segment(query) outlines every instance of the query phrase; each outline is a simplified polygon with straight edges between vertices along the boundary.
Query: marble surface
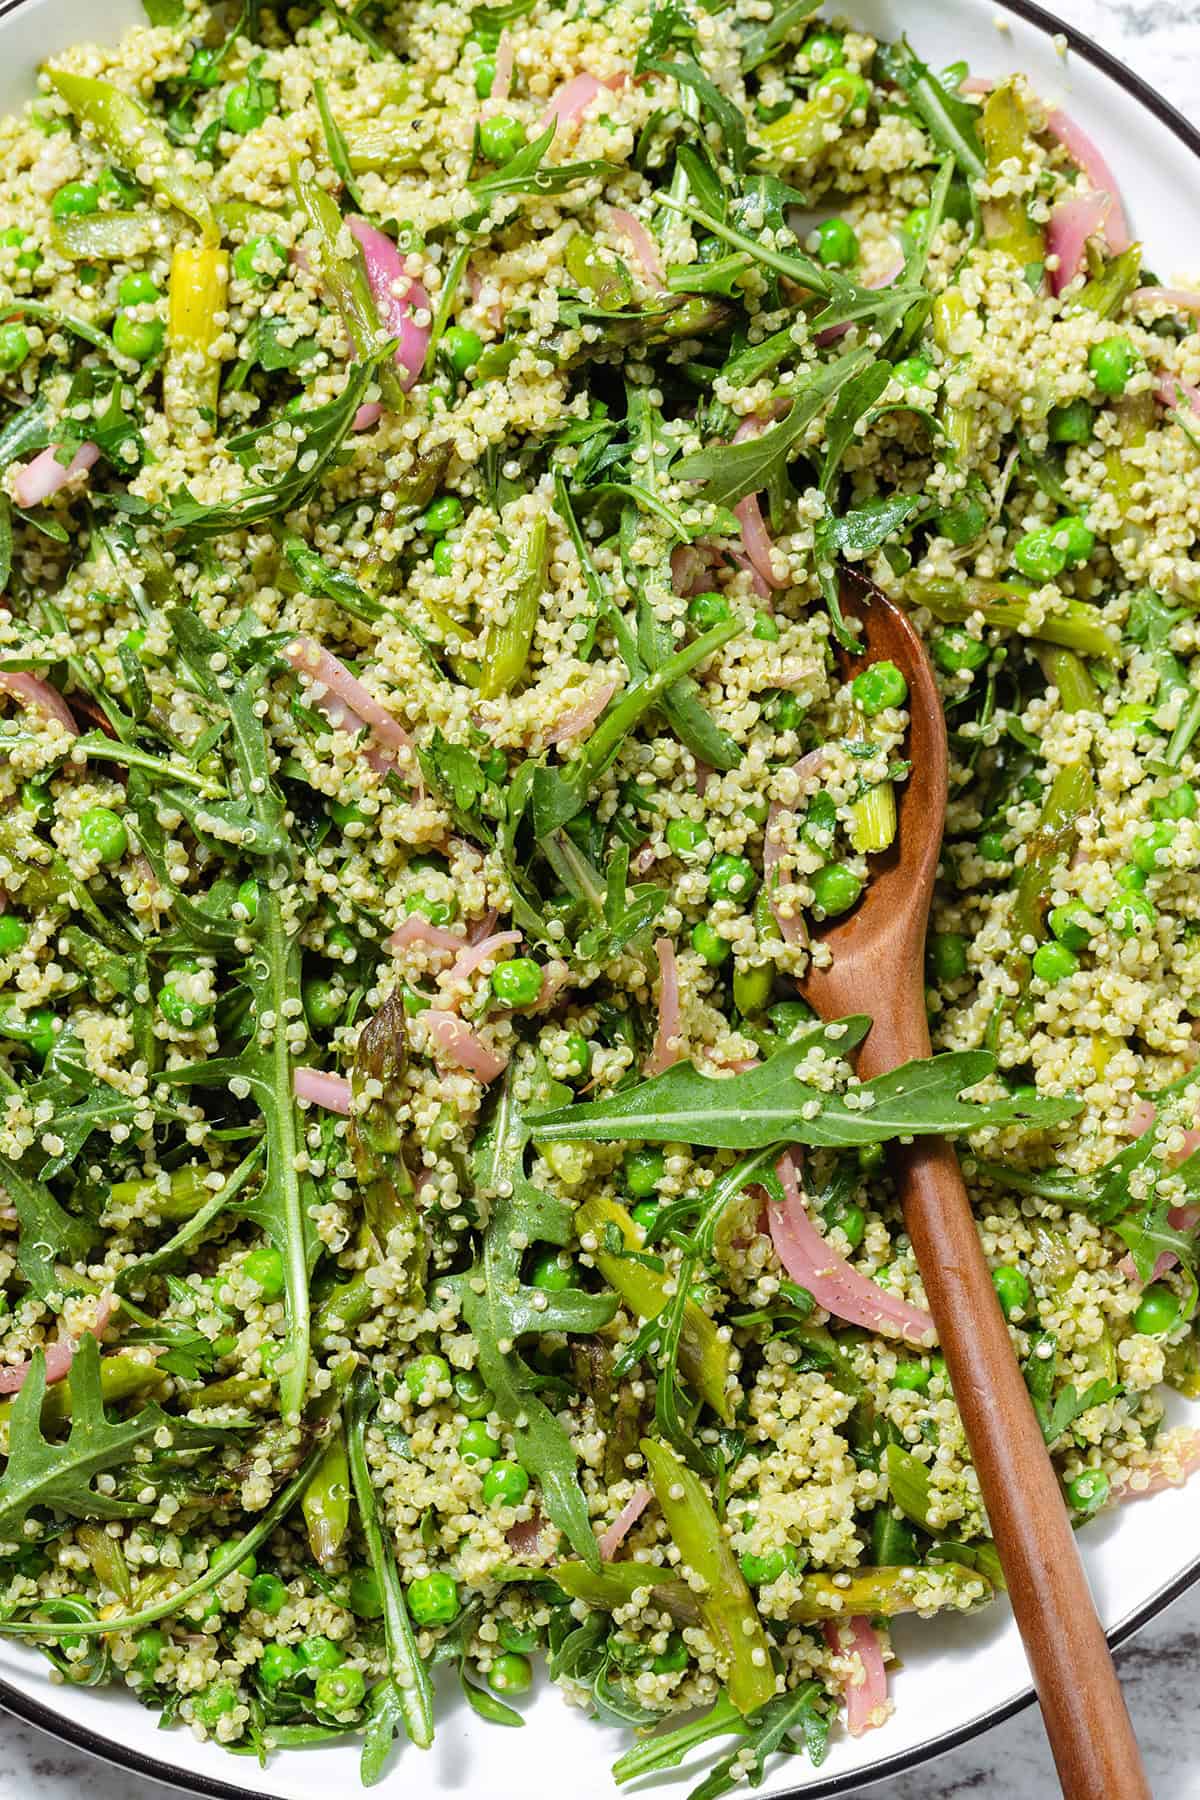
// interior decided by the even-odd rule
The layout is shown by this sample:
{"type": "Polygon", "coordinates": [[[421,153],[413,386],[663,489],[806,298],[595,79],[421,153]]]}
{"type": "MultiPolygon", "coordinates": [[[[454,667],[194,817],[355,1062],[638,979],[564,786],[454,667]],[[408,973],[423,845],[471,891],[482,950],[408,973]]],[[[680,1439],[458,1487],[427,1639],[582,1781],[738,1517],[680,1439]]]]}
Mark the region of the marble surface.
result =
{"type": "MultiPolygon", "coordinates": [[[[1199,1587],[1181,1599],[1121,1653],[1117,1660],[1157,1800],[1200,1800],[1200,1712],[1196,1707],[1196,1679],[1200,1664],[1200,1591],[1199,1587]]],[[[1200,0],[1051,0],[1051,10],[1122,58],[1191,118],[1200,86],[1200,0]]],[[[1032,1708],[970,1744],[907,1776],[869,1790],[894,1800],[955,1800],[968,1794],[980,1800],[1051,1800],[1059,1792],[1040,1719],[1032,1708]]],[[[0,1712],[0,1800],[79,1800],[165,1800],[176,1791],[103,1764],[0,1712]]]]}

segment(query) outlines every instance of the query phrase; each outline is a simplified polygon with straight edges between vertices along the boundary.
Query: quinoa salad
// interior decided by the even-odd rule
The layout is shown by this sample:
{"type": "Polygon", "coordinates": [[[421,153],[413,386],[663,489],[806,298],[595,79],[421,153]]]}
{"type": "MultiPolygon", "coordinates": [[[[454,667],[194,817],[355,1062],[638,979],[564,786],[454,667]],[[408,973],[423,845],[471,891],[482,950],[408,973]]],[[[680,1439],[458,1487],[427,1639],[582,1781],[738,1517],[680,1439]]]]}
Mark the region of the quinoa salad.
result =
{"type": "Polygon", "coordinates": [[[461,1706],[512,1730],[535,1680],[628,1734],[618,1784],[699,1757],[702,1800],[887,1721],[891,1619],[982,1607],[1004,1584],[962,1428],[888,1170],[888,1144],[930,1133],[956,1138],[999,1300],[1074,1522],[1187,1478],[1200,1434],[1164,1423],[1168,1389],[1198,1397],[1200,592],[1195,563],[1200,293],[1149,271],[1102,149],[1019,73],[991,82],[818,14],[815,0],[369,1],[223,11],[154,0],[120,43],[59,53],[0,138],[0,1628],[41,1649],[63,1686],[109,1684],[175,1726],[257,1759],[359,1739],[363,1783],[402,1778],[461,1706]],[[869,583],[910,612],[936,669],[950,740],[950,797],[925,967],[933,1056],[870,1081],[854,1073],[869,1018],[816,1019],[804,980],[831,956],[820,927],[866,903],[910,784],[906,678],[886,660],[846,673],[869,583]]]}

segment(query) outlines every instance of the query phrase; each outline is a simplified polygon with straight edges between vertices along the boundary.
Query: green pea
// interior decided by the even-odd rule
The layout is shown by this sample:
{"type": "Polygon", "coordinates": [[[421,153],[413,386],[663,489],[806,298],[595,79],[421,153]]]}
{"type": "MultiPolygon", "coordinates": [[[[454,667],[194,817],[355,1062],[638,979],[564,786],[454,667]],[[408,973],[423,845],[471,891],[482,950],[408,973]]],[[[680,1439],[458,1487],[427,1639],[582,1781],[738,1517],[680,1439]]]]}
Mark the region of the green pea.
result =
{"type": "Polygon", "coordinates": [[[316,1634],[301,1641],[297,1648],[297,1655],[302,1666],[307,1669],[327,1671],[337,1668],[345,1661],[345,1653],[341,1647],[326,1636],[316,1634]]]}
{"type": "Polygon", "coordinates": [[[459,1435],[458,1448],[461,1459],[469,1466],[484,1460],[493,1461],[499,1457],[501,1449],[501,1441],[491,1433],[483,1419],[478,1418],[470,1421],[459,1435]]]}
{"type": "Polygon", "coordinates": [[[625,1153],[622,1164],[622,1183],[626,1192],[635,1199],[648,1198],[652,1195],[665,1178],[665,1156],[660,1150],[647,1146],[625,1153]]]}
{"type": "Polygon", "coordinates": [[[866,1215],[862,1208],[855,1203],[843,1201],[824,1210],[823,1216],[830,1227],[835,1227],[841,1230],[852,1250],[860,1246],[865,1234],[866,1215]]]}
{"type": "Polygon", "coordinates": [[[226,96],[223,111],[224,121],[229,130],[239,134],[244,134],[260,126],[274,109],[276,98],[275,84],[256,78],[252,78],[233,87],[226,96]]]}
{"type": "Polygon", "coordinates": [[[811,69],[826,69],[838,65],[843,55],[843,40],[840,34],[830,31],[820,31],[805,40],[801,48],[803,54],[811,69]]]}
{"type": "Polygon", "coordinates": [[[494,1464],[483,1481],[483,1500],[489,1506],[498,1504],[511,1507],[518,1506],[525,1498],[529,1488],[530,1480],[528,1473],[520,1464],[508,1461],[502,1461],[494,1464]]]}
{"type": "Polygon", "coordinates": [[[1165,820],[1157,823],[1147,832],[1135,839],[1130,854],[1134,865],[1148,875],[1156,873],[1168,866],[1166,853],[1170,849],[1175,837],[1175,826],[1172,822],[1165,820]]]}
{"type": "Polygon", "coordinates": [[[937,933],[930,942],[930,960],[934,976],[938,981],[947,982],[963,979],[967,971],[968,940],[964,935],[957,933],[937,933]]]}
{"type": "Polygon", "coordinates": [[[363,1700],[366,1689],[365,1677],[361,1671],[354,1667],[341,1667],[334,1670],[319,1673],[314,1684],[314,1702],[317,1708],[330,1713],[341,1713],[357,1708],[363,1700]]]}
{"type": "Polygon", "coordinates": [[[164,341],[164,325],[158,320],[143,321],[135,319],[126,312],[119,312],[113,324],[112,335],[114,346],[120,354],[138,362],[145,362],[157,355],[164,341]]]}
{"type": "Polygon", "coordinates": [[[886,1154],[882,1143],[876,1142],[863,1145],[857,1150],[857,1162],[861,1171],[868,1174],[875,1174],[883,1168],[886,1158],[886,1154]]]}
{"type": "Polygon", "coordinates": [[[928,233],[931,221],[930,207],[922,205],[911,210],[903,221],[902,232],[913,242],[918,244],[924,241],[928,233]]]}
{"type": "Polygon", "coordinates": [[[808,1028],[816,1015],[806,1002],[796,999],[777,1002],[768,1009],[767,1018],[772,1029],[787,1041],[808,1028]]]}
{"type": "Polygon", "coordinates": [[[157,1004],[159,1011],[171,1026],[184,1031],[198,1031],[209,1025],[215,1009],[212,1004],[195,1001],[185,996],[171,978],[172,974],[196,973],[197,964],[184,961],[169,971],[159,992],[157,1004]]]}
{"type": "Polygon", "coordinates": [[[1131,377],[1140,365],[1140,358],[1129,338],[1122,335],[1114,335],[1093,346],[1088,353],[1088,367],[1097,390],[1108,397],[1116,397],[1123,393],[1131,377]]]}
{"type": "Polygon", "coordinates": [[[277,1616],[287,1600],[287,1590],[285,1585],[275,1574],[264,1572],[255,1575],[249,1585],[247,1596],[249,1606],[262,1612],[269,1617],[277,1616]]]}
{"type": "Polygon", "coordinates": [[[864,714],[872,716],[886,709],[901,707],[908,696],[908,685],[902,672],[892,661],[883,660],[872,664],[852,680],[851,689],[855,703],[864,714]]]}
{"type": "Polygon", "coordinates": [[[815,905],[827,917],[840,915],[854,906],[862,893],[863,882],[849,867],[837,862],[830,862],[813,874],[810,879],[815,905]]]}
{"type": "Polygon", "coordinates": [[[496,63],[494,57],[484,55],[477,58],[474,67],[473,85],[477,97],[484,100],[491,95],[496,73],[496,63]]]}
{"type": "Polygon", "coordinates": [[[1197,791],[1189,782],[1181,782],[1167,795],[1152,802],[1150,809],[1153,818],[1175,820],[1195,817],[1197,813],[1197,791]]]}
{"type": "Polygon", "coordinates": [[[1079,397],[1063,405],[1054,407],[1048,416],[1048,435],[1051,442],[1066,444],[1083,444],[1089,442],[1093,433],[1093,409],[1085,398],[1079,397]]]}
{"type": "Polygon", "coordinates": [[[648,1232],[651,1227],[656,1223],[659,1212],[659,1206],[657,1200],[644,1200],[636,1203],[631,1210],[631,1216],[634,1221],[644,1232],[648,1232]]]}
{"type": "Polygon", "coordinates": [[[459,1601],[456,1583],[450,1575],[443,1571],[432,1571],[429,1575],[415,1579],[408,1588],[407,1599],[411,1616],[418,1625],[425,1627],[452,1623],[459,1613],[459,1601]]]}
{"type": "Polygon", "coordinates": [[[794,1547],[789,1544],[761,1555],[746,1553],[739,1558],[739,1565],[744,1578],[750,1587],[759,1587],[775,1581],[787,1570],[795,1570],[798,1560],[794,1547]]]}
{"type": "Polygon", "coordinates": [[[1095,548],[1095,536],[1084,520],[1076,516],[1070,516],[1059,520],[1051,529],[1056,542],[1064,549],[1068,567],[1085,562],[1095,548]]]}
{"type": "Polygon", "coordinates": [[[1079,968],[1079,959],[1065,943],[1050,941],[1039,946],[1032,959],[1033,972],[1038,978],[1051,985],[1075,975],[1079,968]]]}
{"type": "Polygon", "coordinates": [[[257,882],[252,878],[248,878],[239,885],[237,892],[237,902],[242,908],[248,920],[252,921],[257,917],[259,902],[259,891],[257,882]]]}
{"type": "Polygon", "coordinates": [[[860,253],[859,241],[853,227],[843,218],[835,216],[823,220],[817,228],[817,258],[825,266],[849,268],[858,262],[860,253]]]}
{"type": "Polygon", "coordinates": [[[367,824],[367,815],[353,802],[344,802],[331,799],[326,802],[326,810],[335,823],[343,829],[350,824],[367,824]]]}
{"type": "Polygon", "coordinates": [[[35,1055],[44,1060],[54,1046],[58,1031],[58,1022],[55,1014],[47,1008],[39,1007],[29,1012],[22,1021],[0,1015],[0,1036],[7,1036],[26,1043],[35,1055]]]}
{"type": "Polygon", "coordinates": [[[701,921],[691,930],[690,939],[692,946],[710,967],[721,967],[731,956],[731,945],[705,921],[701,921]]]}
{"type": "Polygon", "coordinates": [[[360,1618],[371,1619],[382,1617],[384,1610],[383,1596],[374,1569],[363,1566],[351,1570],[349,1585],[349,1602],[351,1611],[360,1618]]]}
{"type": "Polygon", "coordinates": [[[235,250],[232,260],[233,273],[247,283],[263,289],[272,287],[288,265],[288,252],[276,238],[269,235],[257,235],[248,239],[235,250]]]}
{"type": "Polygon", "coordinates": [[[162,1631],[151,1626],[136,1634],[133,1640],[136,1648],[133,1666],[139,1674],[148,1679],[153,1676],[166,1646],[166,1638],[162,1631]]]}
{"type": "Polygon", "coordinates": [[[1085,1516],[1090,1516],[1099,1511],[1106,1503],[1110,1492],[1110,1481],[1105,1473],[1098,1469],[1086,1469],[1067,1486],[1067,1495],[1073,1509],[1085,1516]]]}
{"type": "Polygon", "coordinates": [[[293,1648],[278,1642],[270,1642],[264,1648],[258,1667],[260,1679],[266,1687],[275,1687],[291,1681],[297,1674],[301,1666],[299,1657],[293,1648]]]}
{"type": "Polygon", "coordinates": [[[775,642],[779,640],[780,634],[778,626],[772,616],[768,613],[760,611],[755,614],[752,630],[752,636],[759,641],[775,642]]]}
{"type": "Polygon", "coordinates": [[[734,1003],[739,1013],[745,1018],[751,1018],[762,1011],[769,1001],[774,985],[774,968],[769,964],[735,968],[732,987],[734,1003]]]}
{"type": "Polygon", "coordinates": [[[450,1380],[450,1366],[443,1356],[432,1353],[425,1353],[414,1358],[407,1366],[404,1373],[405,1383],[411,1398],[415,1404],[427,1404],[432,1401],[438,1387],[450,1380]]]}
{"type": "Polygon", "coordinates": [[[119,861],[125,854],[128,847],[128,834],[121,817],[109,808],[97,806],[86,809],[79,820],[79,842],[81,847],[104,863],[119,861]]]}
{"type": "Polygon", "coordinates": [[[798,696],[786,691],[778,691],[773,695],[768,708],[768,716],[777,731],[781,733],[798,729],[804,717],[804,708],[798,696]]]}
{"type": "Polygon", "coordinates": [[[914,355],[905,358],[895,364],[892,373],[895,380],[906,390],[914,387],[924,388],[932,371],[932,365],[926,357],[919,355],[914,355]]]}
{"type": "Polygon", "coordinates": [[[666,843],[675,855],[689,856],[708,841],[708,833],[704,822],[687,817],[672,818],[668,823],[665,832],[666,843]]]}
{"type": "Polygon", "coordinates": [[[301,999],[308,1022],[315,1029],[328,1028],[336,1024],[341,1017],[345,1007],[345,991],[339,984],[322,977],[308,977],[301,983],[301,999]]]}
{"type": "Polygon", "coordinates": [[[155,303],[160,297],[158,286],[150,275],[144,272],[132,272],[121,279],[118,289],[118,299],[121,306],[128,307],[155,303]]]}
{"type": "Polygon", "coordinates": [[[438,576],[447,577],[453,575],[455,563],[455,549],[446,539],[439,539],[434,545],[432,555],[432,562],[434,571],[438,576]]]}
{"type": "Polygon", "coordinates": [[[866,110],[870,101],[870,87],[863,77],[845,67],[835,66],[829,68],[813,85],[812,94],[826,93],[844,98],[845,102],[843,117],[866,110]]]}
{"type": "Polygon", "coordinates": [[[209,1685],[193,1697],[193,1716],[205,1729],[213,1730],[221,1719],[231,1713],[238,1704],[238,1693],[231,1683],[220,1682],[209,1685]]]}
{"type": "Polygon", "coordinates": [[[258,1285],[265,1300],[273,1301],[281,1297],[284,1291],[284,1263],[280,1252],[272,1246],[259,1246],[246,1256],[243,1266],[245,1275],[258,1285]]]}
{"type": "Polygon", "coordinates": [[[891,1382],[891,1388],[906,1391],[925,1392],[929,1388],[932,1377],[931,1370],[921,1362],[910,1360],[899,1363],[891,1382]]]}
{"type": "Polygon", "coordinates": [[[1012,862],[1012,852],[1006,847],[1002,833],[995,830],[982,832],[978,840],[978,852],[982,860],[989,863],[999,863],[1009,867],[1012,862]]]}
{"type": "Polygon", "coordinates": [[[0,957],[9,956],[23,947],[28,937],[28,927],[12,913],[2,913],[0,917],[0,957]]]}
{"type": "Polygon", "coordinates": [[[454,1372],[452,1380],[456,1400],[459,1408],[469,1419],[474,1420],[486,1417],[495,1404],[494,1397],[479,1373],[473,1369],[459,1369],[454,1372]]]}
{"type": "Polygon", "coordinates": [[[964,670],[974,671],[980,668],[988,661],[990,654],[988,646],[958,627],[951,627],[934,637],[931,648],[933,660],[946,674],[956,674],[964,670]]]}
{"type": "Polygon", "coordinates": [[[1141,924],[1153,929],[1157,916],[1155,908],[1146,896],[1134,890],[1125,890],[1115,897],[1106,910],[1106,917],[1111,927],[1121,936],[1127,938],[1137,935],[1141,924]]]}
{"type": "Polygon", "coordinates": [[[204,88],[212,88],[219,84],[221,78],[220,61],[214,49],[200,48],[194,52],[187,71],[186,80],[189,85],[204,88]]]}
{"type": "Polygon", "coordinates": [[[695,596],[689,603],[687,610],[688,623],[699,633],[705,632],[720,624],[727,622],[732,616],[732,609],[726,596],[720,592],[712,591],[695,596]]]}
{"type": "Polygon", "coordinates": [[[1155,1336],[1167,1334],[1178,1323],[1181,1307],[1177,1296],[1165,1283],[1154,1283],[1146,1288],[1133,1317],[1134,1330],[1140,1333],[1155,1336]]]}
{"type": "Polygon", "coordinates": [[[1044,527],[1029,532],[1018,541],[1013,550],[1012,559],[1016,568],[1029,579],[1041,582],[1051,581],[1065,569],[1067,561],[1066,547],[1057,543],[1053,527],[1044,527]]]}
{"type": "Polygon", "coordinates": [[[569,1079],[573,1081],[582,1080],[590,1071],[592,1059],[592,1047],[580,1032],[570,1032],[567,1037],[564,1047],[564,1055],[569,1079]]]}
{"type": "Polygon", "coordinates": [[[546,1292],[561,1292],[576,1284],[577,1274],[572,1260],[568,1257],[564,1263],[563,1254],[553,1248],[537,1255],[533,1263],[529,1277],[531,1285],[546,1292]]]}
{"type": "Polygon", "coordinates": [[[1030,1285],[1024,1274],[1013,1265],[1003,1265],[992,1271],[992,1281],[1006,1319],[1011,1319],[1019,1312],[1023,1314],[1028,1312],[1031,1295],[1030,1285]]]}
{"type": "Polygon", "coordinates": [[[542,986],[542,970],[533,959],[526,957],[515,957],[493,969],[490,981],[492,991],[497,1000],[512,1008],[528,1007],[539,999],[542,986]]]}
{"type": "Polygon", "coordinates": [[[488,1676],[489,1685],[495,1692],[505,1694],[520,1694],[528,1691],[532,1683],[533,1669],[530,1659],[525,1655],[515,1652],[505,1652],[493,1660],[488,1676]]]}
{"type": "Polygon", "coordinates": [[[1115,879],[1119,888],[1124,891],[1140,892],[1147,886],[1147,877],[1145,871],[1132,864],[1123,866],[1115,871],[1115,879]]]}
{"type": "Polygon", "coordinates": [[[751,864],[746,858],[726,853],[722,853],[714,857],[709,865],[708,876],[709,895],[717,899],[735,899],[745,902],[752,896],[758,885],[758,878],[751,864]]]}
{"type": "Polygon", "coordinates": [[[51,202],[51,214],[56,219],[94,214],[98,209],[100,197],[97,188],[94,184],[82,182],[71,182],[58,189],[51,202]]]}
{"type": "Polygon", "coordinates": [[[447,328],[440,343],[440,354],[452,373],[459,378],[466,378],[470,370],[475,367],[483,350],[483,342],[479,335],[468,327],[456,324],[447,328]]]}
{"type": "Polygon", "coordinates": [[[141,198],[142,191],[138,183],[116,168],[108,167],[99,175],[97,183],[97,191],[102,199],[111,199],[119,208],[130,208],[136,206],[141,198]]]}
{"type": "Polygon", "coordinates": [[[479,126],[479,141],[481,153],[485,159],[496,165],[502,165],[515,156],[525,143],[525,130],[520,121],[510,115],[498,114],[481,122],[479,126]]]}
{"type": "Polygon", "coordinates": [[[0,371],[11,372],[20,367],[26,360],[29,354],[30,347],[27,333],[19,323],[9,322],[0,327],[0,371]]]}
{"type": "Polygon", "coordinates": [[[464,517],[463,502],[455,495],[443,495],[429,506],[418,521],[419,528],[428,535],[443,535],[461,523],[464,517]]]}
{"type": "Polygon", "coordinates": [[[935,521],[938,532],[957,546],[964,546],[974,542],[984,530],[988,522],[989,514],[985,500],[973,492],[964,492],[952,506],[938,510],[935,521]]]}

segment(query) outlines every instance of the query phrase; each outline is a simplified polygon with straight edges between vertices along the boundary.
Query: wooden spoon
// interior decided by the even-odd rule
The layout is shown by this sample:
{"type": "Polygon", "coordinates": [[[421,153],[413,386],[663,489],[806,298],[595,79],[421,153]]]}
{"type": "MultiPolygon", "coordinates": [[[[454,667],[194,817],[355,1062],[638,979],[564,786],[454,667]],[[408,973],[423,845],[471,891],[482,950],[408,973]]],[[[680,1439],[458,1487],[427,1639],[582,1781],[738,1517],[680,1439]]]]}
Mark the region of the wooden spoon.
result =
{"type": "MultiPolygon", "coordinates": [[[[1064,1795],[1070,1800],[1148,1800],[1150,1790],[1106,1639],[1094,1606],[1058,1483],[1017,1362],[983,1252],[954,1149],[942,1139],[921,1139],[897,1149],[890,1164],[963,1423],[1036,1687],[1064,1795]]],[[[817,932],[834,957],[829,968],[811,969],[803,985],[804,996],[825,1019],[865,1012],[875,1020],[857,1059],[864,1079],[931,1052],[923,990],[926,928],[943,832],[949,779],[945,721],[932,669],[919,637],[905,615],[869,582],[850,576],[843,583],[843,609],[864,625],[862,654],[845,658],[847,675],[876,660],[889,659],[903,671],[909,687],[911,774],[899,794],[897,838],[887,852],[872,859],[870,881],[859,907],[817,932]]]]}

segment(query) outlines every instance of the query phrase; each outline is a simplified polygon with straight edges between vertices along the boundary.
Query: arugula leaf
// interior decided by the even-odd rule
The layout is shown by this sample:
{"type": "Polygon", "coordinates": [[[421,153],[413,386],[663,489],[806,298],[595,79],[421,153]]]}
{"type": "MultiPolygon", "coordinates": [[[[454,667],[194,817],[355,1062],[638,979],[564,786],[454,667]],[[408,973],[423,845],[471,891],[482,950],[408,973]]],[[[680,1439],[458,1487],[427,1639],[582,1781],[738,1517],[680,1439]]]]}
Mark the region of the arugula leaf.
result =
{"type": "Polygon", "coordinates": [[[104,1413],[100,1377],[100,1351],[94,1335],[83,1334],[71,1365],[71,1428],[65,1441],[51,1443],[42,1435],[41,1415],[46,1393],[45,1356],[41,1350],[35,1352],[28,1375],[11,1404],[7,1466],[0,1480],[0,1538],[12,1541],[31,1508],[44,1506],[77,1518],[120,1518],[147,1512],[153,1508],[96,1491],[92,1485],[95,1476],[130,1463],[134,1448],[154,1436],[161,1428],[178,1429],[156,1402],[150,1402],[131,1420],[111,1424],[104,1413]]]}
{"type": "Polygon", "coordinates": [[[353,173],[346,141],[330,107],[324,82],[318,79],[314,83],[314,92],[330,162],[342,185],[359,213],[367,213],[353,173]]]}
{"type": "Polygon", "coordinates": [[[1062,1123],[1081,1111],[1077,1100],[1039,1098],[973,1102],[958,1097],[989,1076],[997,1065],[989,1052],[953,1052],[915,1060],[848,1091],[857,1104],[847,1105],[847,1094],[829,1094],[799,1081],[796,1068],[815,1047],[834,1057],[843,1056],[865,1036],[871,1021],[857,1017],[812,1029],[752,1069],[730,1077],[705,1076],[692,1063],[681,1062],[659,1076],[595,1102],[576,1104],[533,1115],[529,1124],[541,1140],[681,1142],[704,1147],[752,1150],[787,1141],[811,1145],[844,1146],[887,1141],[899,1136],[956,1135],[1003,1123],[1023,1123],[1039,1129],[1062,1123]]]}
{"type": "Polygon", "coordinates": [[[877,76],[898,86],[909,98],[936,144],[953,155],[965,175],[980,180],[986,173],[986,164],[977,128],[979,109],[945,86],[938,78],[913,52],[906,39],[896,43],[881,45],[876,53],[875,70],[877,76]]]}
{"type": "Polygon", "coordinates": [[[828,516],[818,522],[814,535],[820,552],[830,560],[839,555],[861,557],[874,553],[903,526],[913,523],[929,504],[922,495],[897,494],[869,502],[840,516],[828,516]]]}
{"type": "Polygon", "coordinates": [[[539,195],[560,193],[577,182],[598,176],[606,177],[612,174],[613,165],[602,160],[544,166],[544,159],[554,137],[557,125],[555,120],[542,133],[528,142],[509,159],[492,173],[468,182],[468,192],[483,205],[483,211],[466,222],[474,226],[481,221],[492,201],[505,196],[526,194],[539,195]]]}
{"type": "MultiPolygon", "coordinates": [[[[476,1261],[468,1271],[442,1284],[458,1292],[464,1318],[479,1346],[479,1368],[503,1416],[511,1421],[519,1461],[539,1480],[545,1512],[589,1567],[599,1568],[599,1550],[577,1474],[575,1452],[561,1424],[537,1394],[537,1377],[524,1361],[518,1347],[521,1337],[549,1332],[592,1333],[613,1318],[618,1300],[611,1294],[593,1295],[573,1286],[552,1294],[527,1286],[519,1277],[523,1246],[538,1241],[564,1246],[572,1236],[572,1207],[534,1188],[523,1171],[530,1129],[518,1099],[516,1067],[512,1064],[474,1148],[475,1191],[487,1197],[491,1212],[476,1261]]],[[[555,1097],[567,1091],[558,1084],[549,1084],[555,1097]]]]}
{"type": "Polygon", "coordinates": [[[301,368],[319,353],[320,347],[315,338],[292,339],[291,328],[286,321],[273,317],[260,315],[249,328],[242,342],[242,356],[226,378],[224,385],[226,391],[238,391],[243,387],[255,367],[261,367],[267,374],[301,368]]]}
{"type": "Polygon", "coordinates": [[[1171,1224],[1169,1215],[1172,1209],[1170,1202],[1154,1195],[1146,1204],[1130,1215],[1116,1222],[1114,1228],[1125,1243],[1133,1259],[1139,1280],[1143,1285],[1151,1281],[1159,1255],[1165,1253],[1175,1256],[1184,1268],[1190,1270],[1196,1259],[1196,1229],[1182,1230],[1171,1224]]]}
{"type": "Polygon", "coordinates": [[[366,1430],[379,1402],[375,1387],[367,1370],[361,1367],[353,1378],[346,1405],[346,1440],[351,1479],[369,1559],[382,1597],[388,1674],[382,1688],[374,1690],[361,1767],[363,1785],[373,1785],[380,1777],[398,1723],[403,1724],[409,1738],[420,1748],[429,1748],[434,1738],[433,1693],[429,1675],[419,1653],[392,1547],[380,1524],[377,1499],[366,1452],[366,1430]]]}
{"type": "Polygon", "coordinates": [[[739,177],[759,153],[750,147],[747,136],[745,116],[740,108],[727,98],[712,84],[692,59],[670,62],[654,58],[643,63],[644,72],[658,74],[688,88],[696,95],[702,110],[719,126],[728,158],[739,177]]]}
{"type": "Polygon", "coordinates": [[[1113,1383],[1104,1379],[1094,1381],[1081,1395],[1070,1382],[1054,1395],[1058,1360],[1055,1340],[1049,1333],[1036,1332],[1031,1334],[1030,1352],[1023,1366],[1025,1381],[1047,1447],[1052,1448],[1066,1433],[1077,1419],[1093,1407],[1114,1398],[1119,1391],[1113,1383]]]}
{"type": "Polygon", "coordinates": [[[187,16],[186,0],[142,0],[143,9],[150,24],[156,27],[164,27],[173,29],[183,24],[187,16]]]}
{"type": "Polygon", "coordinates": [[[25,1175],[17,1164],[0,1154],[0,1192],[4,1192],[17,1213],[18,1232],[17,1265],[39,1299],[50,1303],[59,1298],[71,1282],[56,1273],[56,1263],[73,1264],[84,1261],[100,1235],[91,1224],[66,1212],[43,1182],[25,1175]]]}
{"type": "MultiPolygon", "coordinates": [[[[343,390],[336,399],[298,415],[296,422],[301,434],[289,469],[273,480],[250,485],[230,501],[198,502],[185,488],[170,496],[166,506],[158,511],[165,530],[182,531],[194,538],[204,538],[250,526],[303,505],[339,452],[377,369],[395,350],[390,342],[367,360],[350,365],[343,390]]],[[[268,420],[239,440],[230,440],[230,449],[249,446],[275,432],[276,420],[268,420]]]]}
{"type": "Polygon", "coordinates": [[[790,4],[783,5],[763,24],[756,24],[744,32],[740,68],[743,75],[751,73],[766,61],[792,37],[800,25],[818,10],[823,0],[790,0],[790,4]]]}
{"type": "Polygon", "coordinates": [[[769,486],[818,413],[875,359],[872,351],[864,347],[847,353],[829,365],[818,366],[800,388],[787,415],[770,429],[738,444],[705,448],[676,462],[671,473],[676,481],[698,481],[704,484],[699,498],[704,502],[732,507],[740,500],[769,486]]]}
{"type": "Polygon", "coordinates": [[[669,48],[679,45],[689,45],[695,43],[697,34],[695,23],[683,0],[653,0],[646,36],[635,60],[635,75],[642,75],[669,48]]]}

